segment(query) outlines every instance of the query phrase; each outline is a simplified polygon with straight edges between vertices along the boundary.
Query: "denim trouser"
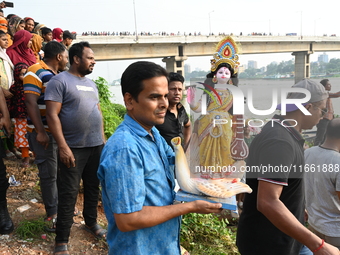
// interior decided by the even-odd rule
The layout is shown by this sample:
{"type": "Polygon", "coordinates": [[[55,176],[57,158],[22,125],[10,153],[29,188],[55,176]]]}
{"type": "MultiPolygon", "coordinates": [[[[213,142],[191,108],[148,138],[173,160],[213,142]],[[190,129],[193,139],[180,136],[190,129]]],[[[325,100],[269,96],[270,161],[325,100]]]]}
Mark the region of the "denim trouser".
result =
{"type": "Polygon", "coordinates": [[[84,201],[83,214],[86,226],[93,227],[97,222],[97,208],[99,196],[99,181],[97,175],[97,169],[98,171],[100,157],[103,145],[94,147],[78,148],[71,148],[75,159],[75,167],[68,168],[63,163],[59,162],[58,179],[58,193],[59,197],[58,212],[58,217],[56,227],[56,237],[55,239],[56,243],[68,243],[71,228],[73,221],[74,207],[76,203],[81,179],[83,180],[84,192],[84,201]]]}
{"type": "Polygon", "coordinates": [[[37,142],[36,138],[37,134],[34,130],[31,132],[27,132],[26,136],[28,140],[30,148],[35,154],[35,162],[37,165],[39,171],[40,185],[42,195],[43,203],[44,203],[47,216],[51,216],[57,213],[58,200],[57,183],[57,170],[58,166],[57,157],[57,145],[51,133],[47,132],[50,140],[47,150],[41,144],[37,142]]]}
{"type": "Polygon", "coordinates": [[[309,249],[304,245],[303,245],[300,251],[299,255],[313,255],[312,251],[309,249]]]}

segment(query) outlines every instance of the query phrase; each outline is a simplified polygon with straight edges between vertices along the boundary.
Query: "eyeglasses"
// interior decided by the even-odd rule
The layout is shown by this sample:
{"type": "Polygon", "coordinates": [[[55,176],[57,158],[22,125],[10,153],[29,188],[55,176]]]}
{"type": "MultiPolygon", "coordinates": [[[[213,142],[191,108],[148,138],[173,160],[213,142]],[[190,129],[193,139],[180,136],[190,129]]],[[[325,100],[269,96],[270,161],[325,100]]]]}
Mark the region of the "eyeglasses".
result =
{"type": "Polygon", "coordinates": [[[327,108],[321,109],[321,108],[314,105],[314,107],[320,109],[321,111],[321,116],[324,116],[327,112],[328,114],[328,109],[327,108]]]}

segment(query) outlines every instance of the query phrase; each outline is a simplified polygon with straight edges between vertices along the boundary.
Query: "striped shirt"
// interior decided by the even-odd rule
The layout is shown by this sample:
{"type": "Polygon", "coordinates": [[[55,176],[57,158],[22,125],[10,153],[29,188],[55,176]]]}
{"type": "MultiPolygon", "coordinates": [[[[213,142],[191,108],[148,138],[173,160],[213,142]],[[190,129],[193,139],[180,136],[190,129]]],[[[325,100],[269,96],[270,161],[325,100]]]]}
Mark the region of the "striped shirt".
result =
{"type": "MultiPolygon", "coordinates": [[[[44,99],[45,91],[47,84],[51,78],[55,75],[43,61],[39,62],[29,67],[23,81],[24,87],[24,94],[34,94],[39,96],[37,103],[40,111],[42,122],[46,130],[48,131],[48,128],[46,118],[46,107],[44,99]]],[[[34,128],[34,126],[29,116],[28,115],[27,124],[27,130],[31,132],[34,128]]]]}

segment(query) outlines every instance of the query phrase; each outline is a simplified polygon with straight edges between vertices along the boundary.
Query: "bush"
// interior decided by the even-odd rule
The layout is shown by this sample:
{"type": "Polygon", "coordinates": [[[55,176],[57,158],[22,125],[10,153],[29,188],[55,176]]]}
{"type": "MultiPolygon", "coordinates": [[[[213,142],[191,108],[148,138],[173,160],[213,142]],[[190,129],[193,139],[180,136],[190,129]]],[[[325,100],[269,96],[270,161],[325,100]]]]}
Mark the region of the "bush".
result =
{"type": "Polygon", "coordinates": [[[228,227],[225,222],[218,219],[216,215],[210,214],[205,215],[192,213],[183,216],[181,228],[181,245],[188,250],[189,253],[197,255],[223,255],[225,254],[230,255],[239,254],[237,248],[235,244],[236,238],[236,227],[228,227]]]}
{"type": "Polygon", "coordinates": [[[104,129],[104,133],[107,139],[112,135],[118,126],[123,120],[126,111],[125,107],[119,104],[115,104],[111,102],[110,98],[112,97],[112,93],[110,92],[108,83],[104,78],[100,77],[96,80],[94,80],[97,86],[100,100],[100,105],[103,116],[104,129]]]}
{"type": "Polygon", "coordinates": [[[41,239],[41,233],[42,235],[45,231],[46,232],[44,228],[46,225],[44,221],[44,219],[40,218],[36,220],[25,220],[21,221],[15,231],[18,236],[23,239],[41,239]]]}

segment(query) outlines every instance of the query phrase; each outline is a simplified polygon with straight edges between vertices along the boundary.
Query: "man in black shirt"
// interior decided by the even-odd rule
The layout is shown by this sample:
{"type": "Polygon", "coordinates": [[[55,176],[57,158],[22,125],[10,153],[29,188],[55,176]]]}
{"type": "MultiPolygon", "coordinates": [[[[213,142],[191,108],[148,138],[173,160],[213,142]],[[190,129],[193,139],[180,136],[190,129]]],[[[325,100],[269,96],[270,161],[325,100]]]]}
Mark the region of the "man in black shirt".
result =
{"type": "MultiPolygon", "coordinates": [[[[237,245],[242,255],[298,255],[303,244],[316,254],[339,254],[338,249],[326,243],[303,225],[304,219],[304,198],[303,185],[304,160],[303,147],[304,141],[300,133],[304,129],[310,129],[317,124],[325,113],[326,101],[328,94],[322,85],[313,81],[306,79],[297,83],[293,87],[307,89],[311,94],[310,100],[304,104],[301,111],[295,104],[287,104],[287,115],[275,115],[263,128],[261,133],[255,137],[250,146],[250,151],[247,161],[247,184],[252,188],[253,192],[245,195],[243,211],[240,217],[237,235],[237,245]]],[[[288,98],[294,99],[305,98],[305,93],[289,93],[288,98]]]]}
{"type": "Polygon", "coordinates": [[[184,107],[180,102],[183,96],[183,88],[184,78],[181,74],[171,72],[169,75],[169,82],[168,86],[169,94],[168,93],[169,106],[166,114],[164,123],[160,125],[156,125],[156,127],[159,131],[168,144],[172,147],[171,142],[172,138],[180,136],[182,140],[182,145],[185,149],[187,146],[190,138],[191,132],[191,123],[184,107]]]}

